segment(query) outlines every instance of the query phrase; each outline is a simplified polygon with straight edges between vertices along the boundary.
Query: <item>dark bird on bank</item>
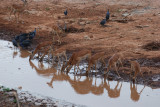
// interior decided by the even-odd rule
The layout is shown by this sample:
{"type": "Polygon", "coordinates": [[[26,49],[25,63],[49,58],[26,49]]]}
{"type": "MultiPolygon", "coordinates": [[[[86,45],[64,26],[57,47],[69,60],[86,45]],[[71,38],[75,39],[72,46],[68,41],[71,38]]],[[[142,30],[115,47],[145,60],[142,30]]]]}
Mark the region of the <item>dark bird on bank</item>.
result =
{"type": "Polygon", "coordinates": [[[100,23],[103,27],[106,22],[106,19],[103,19],[100,23]]]}
{"type": "Polygon", "coordinates": [[[14,38],[16,39],[14,40],[19,41],[19,37],[21,37],[19,35],[14,38]]]}
{"type": "Polygon", "coordinates": [[[66,17],[68,13],[67,8],[64,12],[64,14],[66,17]]]}
{"type": "Polygon", "coordinates": [[[14,39],[13,38],[12,42],[15,47],[18,47],[17,41],[14,39]]]}
{"type": "Polygon", "coordinates": [[[106,14],[106,21],[109,20],[110,17],[109,8],[106,14]]]}
{"type": "Polygon", "coordinates": [[[28,39],[28,33],[22,33],[24,34],[19,35],[19,37],[17,36],[15,37],[20,39],[17,41],[22,42],[27,39],[28,39]]]}
{"type": "Polygon", "coordinates": [[[31,45],[31,41],[29,40],[25,40],[21,42],[20,43],[19,45],[23,48],[26,48],[31,45]]]}
{"type": "Polygon", "coordinates": [[[24,33],[22,34],[21,34],[15,37],[15,39],[17,42],[25,40],[23,39],[26,38],[28,35],[28,33],[24,33]]]}
{"type": "Polygon", "coordinates": [[[36,27],[34,31],[29,33],[29,39],[31,40],[35,37],[36,33],[36,27]]]}

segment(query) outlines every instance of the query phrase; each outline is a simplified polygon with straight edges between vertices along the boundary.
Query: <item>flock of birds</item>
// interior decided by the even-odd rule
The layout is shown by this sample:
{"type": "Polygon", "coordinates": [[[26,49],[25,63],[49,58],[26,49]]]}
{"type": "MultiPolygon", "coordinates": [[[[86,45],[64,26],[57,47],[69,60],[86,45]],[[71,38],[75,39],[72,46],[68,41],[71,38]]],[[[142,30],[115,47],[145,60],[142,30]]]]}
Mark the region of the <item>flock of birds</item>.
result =
{"type": "Polygon", "coordinates": [[[100,23],[103,27],[107,21],[108,20],[109,20],[110,15],[109,10],[108,8],[108,11],[107,11],[105,19],[103,19],[100,23]]]}
{"type": "Polygon", "coordinates": [[[32,41],[36,34],[36,27],[35,30],[31,32],[27,33],[23,33],[13,38],[12,42],[15,47],[19,47],[19,46],[23,48],[23,49],[26,48],[31,45],[32,41]]]}

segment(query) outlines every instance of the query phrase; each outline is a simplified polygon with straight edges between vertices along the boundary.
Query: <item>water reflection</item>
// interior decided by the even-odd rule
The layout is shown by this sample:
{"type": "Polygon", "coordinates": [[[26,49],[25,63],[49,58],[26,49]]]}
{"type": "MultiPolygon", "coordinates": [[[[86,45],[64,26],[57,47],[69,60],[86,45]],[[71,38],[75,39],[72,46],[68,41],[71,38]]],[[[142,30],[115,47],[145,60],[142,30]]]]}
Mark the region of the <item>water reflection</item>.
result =
{"type": "Polygon", "coordinates": [[[30,52],[26,50],[21,49],[17,49],[15,50],[14,48],[13,55],[13,60],[18,54],[19,53],[20,53],[20,57],[23,58],[27,58],[30,54],[30,52]]]}
{"type": "Polygon", "coordinates": [[[38,74],[41,75],[45,76],[49,76],[57,72],[57,70],[55,68],[47,66],[49,67],[45,68],[42,62],[38,62],[38,67],[34,65],[35,64],[31,61],[29,61],[29,63],[33,70],[34,68],[38,74]]]}
{"type": "Polygon", "coordinates": [[[27,58],[31,53],[30,52],[26,50],[20,49],[20,57],[23,58],[27,58]]]}
{"type": "Polygon", "coordinates": [[[135,84],[131,82],[130,84],[130,88],[131,94],[130,96],[132,100],[136,102],[137,101],[139,100],[141,94],[145,87],[145,85],[139,93],[137,91],[137,84],[135,84]]]}
{"type": "Polygon", "coordinates": [[[49,87],[53,88],[53,82],[56,81],[66,81],[70,80],[70,77],[67,75],[63,73],[59,72],[52,74],[53,75],[51,81],[46,83],[49,85],[47,86],[51,86],[49,87]]]}
{"type": "Polygon", "coordinates": [[[118,87],[119,85],[119,81],[117,81],[117,84],[114,89],[111,89],[109,82],[110,81],[106,82],[105,80],[104,85],[105,88],[108,92],[108,96],[111,98],[116,98],[120,96],[120,92],[122,87],[122,82],[119,89],[118,87]]]}
{"type": "Polygon", "coordinates": [[[17,51],[13,51],[13,60],[18,54],[18,52],[17,51]]]}
{"type": "MultiPolygon", "coordinates": [[[[41,62],[38,63],[38,67],[37,65],[36,67],[32,61],[29,61],[29,63],[33,70],[34,68],[39,75],[47,76],[51,76],[52,74],[52,77],[50,81],[46,83],[49,87],[54,88],[53,83],[54,82],[61,81],[65,81],[69,82],[71,86],[77,94],[87,94],[91,93],[95,95],[100,95],[104,93],[104,91],[105,89],[108,93],[108,97],[113,98],[117,98],[121,95],[120,94],[122,87],[122,82],[118,81],[117,82],[114,88],[111,88],[110,81],[105,78],[100,80],[102,81],[97,86],[97,79],[89,78],[90,77],[85,77],[85,79],[81,80],[81,78],[77,78],[77,76],[74,76],[73,79],[69,76],[71,75],[66,75],[66,74],[58,70],[52,66],[52,67],[47,66],[49,67],[47,68],[43,66],[45,65],[41,62]]],[[[138,101],[142,92],[145,87],[140,91],[140,93],[137,92],[137,84],[130,83],[130,89],[131,93],[130,98],[134,101],[138,101]]]]}

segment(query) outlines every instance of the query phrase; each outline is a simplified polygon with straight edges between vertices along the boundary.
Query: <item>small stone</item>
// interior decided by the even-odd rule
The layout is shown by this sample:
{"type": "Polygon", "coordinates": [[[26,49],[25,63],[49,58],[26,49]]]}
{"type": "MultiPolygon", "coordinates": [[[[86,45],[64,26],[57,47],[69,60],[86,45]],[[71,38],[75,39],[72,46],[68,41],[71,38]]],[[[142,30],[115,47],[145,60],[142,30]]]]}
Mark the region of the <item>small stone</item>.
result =
{"type": "Polygon", "coordinates": [[[85,22],[79,22],[80,25],[85,25],[85,22]]]}
{"type": "Polygon", "coordinates": [[[119,9],[120,12],[127,12],[129,10],[125,9],[119,9]]]}
{"type": "Polygon", "coordinates": [[[86,21],[86,24],[90,24],[91,22],[90,21],[86,21]]]}
{"type": "Polygon", "coordinates": [[[100,5],[102,3],[96,3],[96,6],[100,5]]]}
{"type": "Polygon", "coordinates": [[[90,40],[91,38],[87,35],[85,36],[84,37],[85,40],[90,40]]]}
{"type": "Polygon", "coordinates": [[[22,88],[22,86],[20,86],[17,88],[21,90],[22,88]]]}
{"type": "Polygon", "coordinates": [[[122,16],[125,17],[129,16],[131,14],[127,13],[123,13],[122,16]]]}

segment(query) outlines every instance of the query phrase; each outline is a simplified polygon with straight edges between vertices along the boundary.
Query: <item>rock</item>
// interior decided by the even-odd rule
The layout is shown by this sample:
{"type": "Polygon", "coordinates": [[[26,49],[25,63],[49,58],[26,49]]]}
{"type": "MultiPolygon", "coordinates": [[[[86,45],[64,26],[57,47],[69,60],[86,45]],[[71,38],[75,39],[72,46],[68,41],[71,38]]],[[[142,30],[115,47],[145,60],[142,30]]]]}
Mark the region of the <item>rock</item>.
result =
{"type": "Polygon", "coordinates": [[[86,25],[86,23],[84,22],[79,22],[80,25],[86,25]]]}
{"type": "Polygon", "coordinates": [[[100,5],[102,3],[96,3],[96,6],[100,5]]]}
{"type": "Polygon", "coordinates": [[[91,38],[87,35],[85,35],[84,38],[86,40],[90,40],[91,38]]]}
{"type": "Polygon", "coordinates": [[[90,21],[86,21],[86,24],[90,24],[91,22],[90,21]]]}
{"type": "Polygon", "coordinates": [[[20,86],[17,88],[21,90],[22,88],[22,86],[20,86]]]}
{"type": "Polygon", "coordinates": [[[127,12],[129,10],[127,9],[119,9],[120,12],[127,12]]]}
{"type": "Polygon", "coordinates": [[[125,17],[129,16],[131,14],[127,13],[123,13],[122,16],[125,17]]]}

